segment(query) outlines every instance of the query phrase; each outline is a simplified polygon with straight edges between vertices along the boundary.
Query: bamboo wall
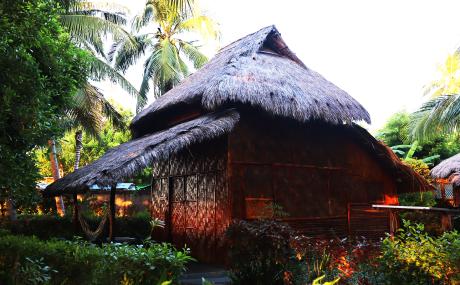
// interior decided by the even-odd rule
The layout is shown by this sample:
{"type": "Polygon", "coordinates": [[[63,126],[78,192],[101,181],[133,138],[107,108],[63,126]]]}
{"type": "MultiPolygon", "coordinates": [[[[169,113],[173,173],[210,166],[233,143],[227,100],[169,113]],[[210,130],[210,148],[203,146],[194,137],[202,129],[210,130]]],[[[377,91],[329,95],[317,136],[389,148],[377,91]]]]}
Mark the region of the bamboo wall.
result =
{"type": "Polygon", "coordinates": [[[397,203],[394,183],[390,175],[380,165],[377,159],[373,157],[348,134],[342,128],[312,123],[307,127],[292,121],[256,116],[246,113],[237,127],[229,137],[229,188],[233,196],[233,218],[244,219],[256,218],[263,214],[253,209],[264,209],[263,205],[278,204],[289,215],[283,219],[294,227],[312,236],[345,236],[355,233],[378,236],[389,230],[389,217],[386,212],[373,210],[369,207],[370,202],[387,203],[397,203]]]}
{"type": "Polygon", "coordinates": [[[185,150],[167,160],[155,163],[153,167],[154,172],[152,186],[153,216],[161,219],[167,222],[167,227],[163,230],[157,232],[155,238],[165,240],[172,241],[177,247],[181,248],[185,245],[191,248],[193,255],[203,261],[216,261],[223,257],[222,250],[223,246],[222,241],[223,234],[230,222],[229,195],[226,180],[226,137],[208,142],[185,150]]]}

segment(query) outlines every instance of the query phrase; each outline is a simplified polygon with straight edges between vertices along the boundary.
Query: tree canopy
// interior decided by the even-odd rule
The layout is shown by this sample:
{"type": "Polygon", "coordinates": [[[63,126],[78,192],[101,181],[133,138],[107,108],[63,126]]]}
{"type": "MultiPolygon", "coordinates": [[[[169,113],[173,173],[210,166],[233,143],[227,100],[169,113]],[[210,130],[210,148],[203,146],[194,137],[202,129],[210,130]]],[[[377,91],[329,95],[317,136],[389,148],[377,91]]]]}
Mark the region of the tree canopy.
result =
{"type": "Polygon", "coordinates": [[[439,77],[426,86],[424,91],[425,95],[429,95],[429,99],[413,114],[411,126],[411,136],[419,140],[432,139],[440,133],[450,134],[448,133],[458,132],[458,128],[460,124],[460,56],[457,50],[457,52],[448,56],[443,65],[439,66],[439,77]]]}
{"type": "Polygon", "coordinates": [[[34,189],[38,174],[35,164],[32,149],[37,146],[45,144],[49,138],[61,133],[60,121],[63,116],[64,108],[70,101],[77,90],[86,80],[88,68],[88,54],[72,44],[69,36],[62,27],[59,20],[60,11],[52,1],[40,0],[28,0],[20,1],[6,0],[0,2],[0,65],[2,69],[0,76],[0,184],[1,194],[9,196],[18,204],[31,202],[30,191],[34,189]]]}
{"type": "MultiPolygon", "coordinates": [[[[129,130],[125,129],[117,129],[107,120],[98,134],[98,137],[83,135],[83,149],[80,163],[82,167],[96,160],[104,154],[105,152],[114,147],[129,140],[130,136],[129,130]]],[[[65,174],[67,174],[74,171],[76,143],[75,142],[75,135],[71,132],[67,132],[64,136],[57,141],[58,145],[58,154],[60,159],[60,163],[65,174]]],[[[42,176],[51,176],[52,174],[49,161],[47,148],[41,148],[36,151],[37,159],[37,165],[42,176]]],[[[122,115],[122,120],[127,124],[132,118],[133,114],[129,111],[117,107],[117,111],[122,115]]]]}
{"type": "MultiPolygon", "coordinates": [[[[453,134],[448,134],[438,133],[438,134],[422,141],[418,142],[415,151],[412,156],[421,159],[426,157],[430,157],[435,155],[439,155],[438,159],[434,161],[436,163],[460,152],[460,144],[459,135],[455,133],[453,134]]],[[[390,117],[382,129],[377,132],[376,137],[381,140],[389,146],[392,147],[404,145],[412,145],[415,141],[410,135],[411,129],[412,115],[405,111],[401,111],[390,117]]]]}
{"type": "Polygon", "coordinates": [[[218,39],[217,25],[211,18],[199,13],[192,1],[151,0],[147,0],[143,11],[134,18],[132,25],[135,34],[135,44],[128,38],[117,40],[108,55],[113,59],[116,68],[124,72],[139,59],[142,55],[147,54],[147,58],[144,64],[144,69],[142,81],[139,92],[138,111],[147,103],[147,95],[152,85],[155,98],[160,96],[171,89],[190,73],[187,62],[192,63],[194,68],[199,68],[207,61],[207,57],[200,51],[197,34],[203,39],[207,38],[218,39]],[[185,40],[185,33],[193,40],[185,40]]]}

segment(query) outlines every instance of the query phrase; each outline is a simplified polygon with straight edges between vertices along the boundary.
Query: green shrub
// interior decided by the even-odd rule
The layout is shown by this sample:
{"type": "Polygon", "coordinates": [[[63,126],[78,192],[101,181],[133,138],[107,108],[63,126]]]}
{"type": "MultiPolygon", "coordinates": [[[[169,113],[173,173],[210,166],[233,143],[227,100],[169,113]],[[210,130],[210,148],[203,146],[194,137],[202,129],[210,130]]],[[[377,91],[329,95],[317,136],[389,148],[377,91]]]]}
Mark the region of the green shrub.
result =
{"type": "Polygon", "coordinates": [[[306,272],[305,267],[296,257],[296,253],[294,249],[291,245],[291,241],[294,237],[294,233],[288,225],[274,221],[266,220],[252,221],[254,222],[241,221],[237,221],[231,224],[227,231],[226,236],[229,242],[230,250],[231,277],[234,284],[282,284],[286,282],[290,284],[305,284],[306,280],[306,272]]]}
{"type": "Polygon", "coordinates": [[[178,277],[185,269],[186,263],[192,259],[187,252],[175,250],[170,244],[150,244],[146,246],[135,246],[108,244],[99,247],[82,241],[64,241],[58,240],[42,241],[35,237],[6,235],[0,237],[0,284],[119,284],[123,279],[125,283],[130,280],[138,284],[160,284],[165,281],[177,282],[178,277]],[[33,279],[39,283],[34,283],[33,279]]]}
{"type": "MultiPolygon", "coordinates": [[[[16,221],[0,220],[0,227],[9,230],[14,234],[29,235],[33,235],[43,239],[58,238],[71,239],[75,236],[79,236],[84,237],[84,234],[80,231],[77,233],[71,217],[61,217],[53,215],[20,215],[16,221]]],[[[117,217],[115,220],[115,235],[133,237],[140,241],[146,238],[150,235],[150,215],[140,214],[133,217],[117,217]]],[[[97,217],[86,217],[85,219],[93,230],[97,227],[101,219],[97,217]]],[[[108,228],[107,225],[101,237],[104,238],[108,236],[108,228]]]]}
{"type": "Polygon", "coordinates": [[[416,284],[459,284],[454,282],[460,280],[460,235],[456,232],[448,232],[439,237],[432,237],[425,232],[422,224],[412,224],[405,220],[403,228],[399,229],[397,234],[394,238],[388,237],[384,240],[382,244],[380,257],[372,263],[361,265],[361,269],[357,274],[360,280],[366,280],[367,284],[405,284],[409,285],[416,284]]]}
{"type": "Polygon", "coordinates": [[[423,177],[430,183],[432,182],[432,179],[430,174],[430,170],[427,164],[423,161],[418,159],[411,158],[407,158],[403,160],[404,163],[412,168],[412,169],[423,177]]]}

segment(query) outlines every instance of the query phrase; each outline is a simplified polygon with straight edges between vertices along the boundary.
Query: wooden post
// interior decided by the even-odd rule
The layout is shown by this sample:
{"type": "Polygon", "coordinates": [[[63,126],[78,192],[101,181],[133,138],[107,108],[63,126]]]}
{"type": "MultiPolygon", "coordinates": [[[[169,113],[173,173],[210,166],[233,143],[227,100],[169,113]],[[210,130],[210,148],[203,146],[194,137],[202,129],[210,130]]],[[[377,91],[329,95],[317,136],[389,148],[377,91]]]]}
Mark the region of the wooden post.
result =
{"type": "Polygon", "coordinates": [[[398,215],[397,211],[393,209],[389,209],[389,224],[390,228],[389,230],[392,237],[396,234],[398,227],[399,229],[398,215]]]}
{"type": "Polygon", "coordinates": [[[351,224],[351,205],[349,202],[347,205],[347,216],[348,232],[348,237],[350,238],[352,233],[351,224]]]}
{"type": "Polygon", "coordinates": [[[113,184],[111,188],[109,206],[109,242],[112,242],[113,240],[114,231],[115,225],[115,200],[116,188],[116,184],[113,184]]]}
{"type": "Polygon", "coordinates": [[[15,204],[12,198],[10,197],[8,197],[6,201],[6,205],[9,217],[10,220],[13,221],[17,220],[17,214],[15,204]]]}
{"type": "MultiPolygon", "coordinates": [[[[48,141],[48,144],[51,150],[49,156],[50,156],[51,168],[54,181],[55,181],[61,178],[60,176],[58,158],[57,159],[56,143],[54,139],[48,141]]],[[[65,206],[64,202],[63,197],[62,195],[58,196],[55,196],[56,209],[58,214],[62,217],[65,215],[65,206]]]]}
{"type": "Polygon", "coordinates": [[[79,213],[78,208],[78,203],[77,194],[75,193],[73,193],[73,205],[74,209],[73,214],[73,222],[74,226],[75,234],[78,234],[79,232],[79,222],[78,217],[79,213]]]}
{"type": "Polygon", "coordinates": [[[442,213],[441,218],[441,224],[442,230],[443,232],[452,230],[452,215],[449,213],[442,213]]]}
{"type": "Polygon", "coordinates": [[[173,188],[173,181],[172,177],[168,177],[168,208],[166,216],[166,225],[165,223],[167,234],[167,241],[172,242],[172,209],[173,193],[174,189],[173,188]]]}

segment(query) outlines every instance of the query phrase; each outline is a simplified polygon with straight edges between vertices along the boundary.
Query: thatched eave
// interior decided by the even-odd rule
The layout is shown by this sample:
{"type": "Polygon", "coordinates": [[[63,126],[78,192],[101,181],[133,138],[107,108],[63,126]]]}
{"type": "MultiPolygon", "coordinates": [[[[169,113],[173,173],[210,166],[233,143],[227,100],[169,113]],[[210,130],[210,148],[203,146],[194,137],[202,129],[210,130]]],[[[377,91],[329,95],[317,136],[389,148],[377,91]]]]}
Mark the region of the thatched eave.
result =
{"type": "Polygon", "coordinates": [[[371,153],[375,156],[378,162],[391,173],[393,177],[395,177],[397,192],[398,194],[407,193],[411,193],[431,191],[433,187],[428,181],[409,166],[403,163],[389,147],[382,142],[377,140],[363,128],[355,124],[351,129],[359,143],[365,146],[368,150],[371,153]]]}
{"type": "Polygon", "coordinates": [[[105,186],[109,186],[114,185],[118,182],[124,181],[145,168],[152,165],[154,160],[166,159],[170,156],[191,145],[197,143],[224,135],[231,131],[239,119],[239,114],[234,110],[227,110],[219,112],[208,114],[187,122],[181,123],[166,130],[153,133],[127,142],[107,151],[100,159],[69,174],[49,185],[43,193],[47,196],[86,192],[92,185],[105,186]]]}

